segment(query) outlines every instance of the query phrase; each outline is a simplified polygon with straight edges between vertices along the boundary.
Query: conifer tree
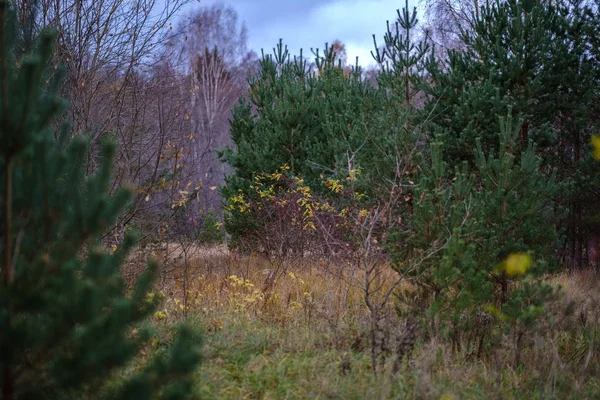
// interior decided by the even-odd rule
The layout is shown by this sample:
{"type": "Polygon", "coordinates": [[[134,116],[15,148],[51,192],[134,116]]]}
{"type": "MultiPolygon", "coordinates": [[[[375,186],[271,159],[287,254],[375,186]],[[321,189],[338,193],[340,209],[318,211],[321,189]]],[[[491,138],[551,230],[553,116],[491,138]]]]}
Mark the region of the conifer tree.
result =
{"type": "Polygon", "coordinates": [[[55,35],[47,31],[41,33],[35,52],[16,58],[18,39],[14,25],[15,16],[8,2],[0,0],[0,165],[2,244],[2,278],[0,286],[0,397],[6,400],[98,397],[130,399],[167,398],[186,398],[192,395],[192,373],[200,358],[198,337],[189,328],[181,327],[168,351],[139,368],[126,380],[109,389],[106,383],[120,367],[126,366],[148,342],[151,333],[138,324],[151,314],[161,299],[151,293],[154,264],[139,279],[132,293],[128,293],[118,269],[135,241],[131,235],[114,254],[100,248],[100,238],[129,200],[129,190],[123,189],[109,197],[110,174],[115,148],[110,142],[103,145],[101,166],[95,175],[86,177],[84,167],[89,144],[82,137],[68,138],[68,129],[64,124],[56,139],[54,129],[66,103],[56,95],[61,74],[50,77],[47,68],[55,35]]]}
{"type": "Polygon", "coordinates": [[[535,0],[510,0],[505,2],[496,2],[482,7],[471,29],[461,34],[462,51],[450,51],[444,62],[432,58],[427,71],[432,84],[427,90],[429,95],[427,110],[434,116],[434,125],[444,130],[445,158],[452,166],[461,165],[464,160],[475,165],[477,139],[480,143],[485,154],[495,143],[500,127],[495,116],[510,113],[513,118],[524,118],[519,133],[519,152],[528,148],[530,139],[534,141],[538,155],[542,157],[542,169],[548,173],[556,167],[558,181],[563,187],[554,200],[557,208],[567,211],[557,223],[556,230],[566,232],[567,240],[560,258],[572,265],[583,265],[585,239],[598,227],[593,221],[598,220],[597,211],[590,204],[598,184],[584,163],[584,144],[589,142],[589,135],[598,128],[598,81],[597,34],[598,8],[577,0],[546,2],[535,0]]]}
{"type": "Polygon", "coordinates": [[[484,150],[495,141],[499,130],[498,121],[494,120],[494,115],[506,115],[509,109],[514,117],[520,114],[526,119],[519,136],[522,147],[527,147],[529,137],[541,143],[546,132],[539,130],[554,112],[552,104],[546,104],[546,93],[553,91],[551,86],[541,84],[551,56],[553,30],[559,29],[555,23],[558,16],[556,10],[551,6],[546,7],[536,0],[510,0],[483,7],[472,29],[462,32],[461,37],[464,51],[453,50],[448,53],[447,62],[443,64],[432,58],[428,68],[433,84],[429,90],[430,97],[429,110],[439,115],[435,123],[447,129],[444,140],[447,148],[448,160],[452,160],[453,165],[461,164],[463,160],[474,161],[475,140],[480,139],[484,150]]]}
{"type": "Polygon", "coordinates": [[[416,7],[410,12],[407,1],[403,10],[397,10],[397,19],[392,23],[387,23],[383,44],[379,48],[374,34],[373,38],[375,50],[371,53],[379,68],[377,79],[377,87],[382,109],[373,120],[373,129],[370,135],[376,142],[380,151],[364,169],[365,176],[378,177],[370,180],[371,185],[376,184],[379,192],[388,194],[391,189],[389,182],[395,182],[404,188],[404,195],[409,195],[410,176],[397,177],[399,171],[411,172],[418,164],[423,145],[426,141],[426,133],[423,129],[423,120],[427,118],[422,111],[422,103],[424,99],[423,86],[425,77],[427,57],[431,50],[428,36],[421,40],[415,40],[415,31],[418,25],[416,7]],[[387,186],[382,186],[387,181],[387,186]]]}
{"type": "MultiPolygon", "coordinates": [[[[237,148],[222,151],[222,159],[233,167],[234,173],[227,178],[222,192],[227,203],[241,194],[252,200],[252,180],[259,174],[274,174],[285,164],[293,175],[302,178],[315,195],[326,196],[330,194],[323,183],[331,179],[346,182],[351,175],[353,190],[362,194],[361,200],[365,205],[388,200],[391,190],[401,190],[406,197],[409,178],[404,172],[414,169],[418,143],[424,144],[419,112],[416,102],[420,100],[426,57],[430,50],[427,40],[414,42],[413,37],[417,22],[415,9],[411,14],[407,6],[398,15],[397,21],[388,25],[383,44],[373,55],[380,68],[376,89],[362,78],[360,67],[344,70],[335,52],[335,46],[326,46],[323,53],[314,50],[316,70],[312,69],[302,56],[292,58],[281,41],[272,55],[263,55],[259,77],[250,81],[249,99],[241,97],[231,119],[231,137],[237,148]],[[406,179],[406,185],[399,184],[406,179]]],[[[225,220],[225,226],[234,241],[242,230],[256,230],[258,222],[250,216],[231,211],[225,220]]]]}
{"type": "MultiPolygon", "coordinates": [[[[542,161],[537,155],[532,141],[522,152],[518,137],[523,120],[513,120],[511,116],[499,119],[500,130],[496,144],[484,153],[481,141],[477,141],[475,165],[471,167],[465,162],[451,174],[443,157],[444,143],[438,141],[432,145],[432,158],[429,165],[424,164],[414,195],[415,199],[410,229],[399,238],[405,250],[396,253],[396,269],[413,275],[419,301],[415,302],[414,293],[408,302],[413,312],[421,312],[426,308],[438,323],[434,328],[436,334],[445,332],[456,344],[461,343],[460,336],[476,328],[477,316],[492,310],[494,315],[502,316],[499,322],[510,321],[509,329],[517,329],[520,336],[542,313],[544,303],[552,297],[552,290],[539,278],[549,270],[554,261],[553,252],[557,239],[553,224],[554,210],[550,201],[558,188],[554,176],[548,178],[541,170],[542,161]],[[515,271],[506,268],[505,261],[512,256],[534,261],[533,266],[515,271]],[[402,271],[410,259],[421,257],[436,247],[440,248],[414,271],[402,271]]],[[[480,331],[477,353],[481,352],[485,337],[490,331],[480,331]]]]}
{"type": "MultiPolygon", "coordinates": [[[[222,160],[230,164],[235,172],[227,178],[222,192],[227,202],[241,193],[253,198],[251,186],[256,175],[276,173],[282,166],[287,165],[292,175],[301,177],[315,193],[324,192],[323,182],[328,179],[345,179],[350,172],[381,158],[379,137],[391,142],[382,135],[376,138],[370,137],[371,132],[377,132],[378,117],[381,113],[381,96],[367,83],[362,81],[359,68],[354,68],[348,75],[336,60],[334,49],[327,45],[324,53],[315,52],[316,70],[310,67],[302,55],[292,59],[285,46],[280,42],[272,55],[263,55],[260,75],[250,81],[249,99],[242,97],[234,109],[230,132],[235,148],[225,149],[221,154],[222,160]]],[[[250,217],[233,212],[225,220],[225,225],[234,242],[242,230],[251,229],[257,222],[250,217]]]]}

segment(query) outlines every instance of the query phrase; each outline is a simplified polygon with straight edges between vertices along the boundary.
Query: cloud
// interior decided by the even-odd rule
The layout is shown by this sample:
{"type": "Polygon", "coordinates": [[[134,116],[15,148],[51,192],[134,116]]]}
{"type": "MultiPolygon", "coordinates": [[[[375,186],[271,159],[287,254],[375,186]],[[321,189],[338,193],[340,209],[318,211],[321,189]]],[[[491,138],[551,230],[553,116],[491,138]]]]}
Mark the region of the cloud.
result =
{"type": "Polygon", "coordinates": [[[370,53],[374,48],[372,35],[375,34],[381,44],[382,36],[386,26],[386,21],[391,21],[395,19],[398,2],[393,0],[340,0],[324,4],[317,8],[312,10],[309,17],[310,25],[317,27],[320,34],[332,39],[340,39],[346,46],[348,58],[348,62],[353,64],[358,56],[360,65],[366,66],[375,63],[370,53]]]}
{"type": "Polygon", "coordinates": [[[298,55],[300,48],[304,48],[304,54],[309,55],[310,48],[323,48],[326,42],[331,43],[338,38],[346,45],[349,63],[353,63],[358,55],[360,65],[365,66],[374,62],[370,54],[373,44],[372,35],[376,34],[380,42],[386,25],[386,21],[395,19],[399,4],[398,0],[334,0],[324,1],[306,0],[290,1],[261,0],[257,1],[234,1],[232,4],[238,11],[242,20],[246,20],[249,30],[249,46],[259,53],[261,48],[270,53],[281,37],[292,53],[298,55]]]}
{"type": "Polygon", "coordinates": [[[356,59],[358,56],[358,62],[360,66],[366,67],[375,64],[375,62],[371,54],[372,49],[373,51],[373,46],[368,46],[359,43],[355,44],[354,42],[347,42],[346,45],[347,56],[348,64],[353,65],[356,63],[356,59]]]}
{"type": "MultiPolygon", "coordinates": [[[[331,43],[337,39],[343,42],[346,46],[349,63],[354,63],[357,56],[361,65],[365,66],[374,63],[369,51],[374,49],[372,35],[376,34],[378,42],[382,42],[382,37],[386,27],[386,21],[395,19],[397,9],[403,7],[403,3],[396,0],[231,0],[226,2],[239,12],[240,19],[246,23],[249,31],[249,47],[259,54],[261,49],[270,54],[281,37],[293,56],[299,54],[300,47],[304,49],[304,56],[311,56],[310,48],[323,48],[326,42],[331,43]]],[[[214,2],[206,0],[203,5],[209,6],[214,2]]],[[[415,4],[417,0],[410,0],[409,4],[415,4]]]]}
{"type": "Polygon", "coordinates": [[[328,3],[324,3],[318,8],[311,10],[309,17],[310,25],[317,27],[321,33],[331,36],[339,36],[347,41],[364,41],[369,42],[372,34],[376,34],[385,28],[385,21],[394,18],[398,2],[393,0],[340,0],[328,3]]]}

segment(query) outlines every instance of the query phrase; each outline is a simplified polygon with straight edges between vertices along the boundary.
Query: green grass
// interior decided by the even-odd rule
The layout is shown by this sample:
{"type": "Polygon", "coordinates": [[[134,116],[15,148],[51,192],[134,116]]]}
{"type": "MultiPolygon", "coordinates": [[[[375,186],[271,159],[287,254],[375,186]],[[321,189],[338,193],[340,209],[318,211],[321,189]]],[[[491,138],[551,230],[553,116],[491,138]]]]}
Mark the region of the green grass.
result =
{"type": "Polygon", "coordinates": [[[370,369],[369,355],[361,352],[343,351],[332,348],[327,344],[330,339],[326,336],[322,337],[322,343],[307,330],[294,330],[246,321],[238,321],[230,324],[226,322],[220,331],[207,336],[207,359],[199,373],[201,398],[218,399],[299,399],[303,398],[322,399],[349,399],[380,398],[386,394],[400,394],[401,386],[397,384],[392,386],[380,379],[375,379],[370,369]]]}
{"type": "MultiPolygon", "coordinates": [[[[252,285],[232,284],[231,274],[243,275],[238,270],[228,269],[226,274],[199,274],[191,287],[187,321],[205,334],[205,359],[197,374],[197,394],[200,399],[480,399],[600,399],[600,307],[600,285],[588,283],[596,276],[560,276],[551,279],[564,286],[564,297],[549,311],[553,324],[529,335],[522,365],[516,368],[509,338],[505,337],[496,345],[490,343],[484,357],[478,359],[452,349],[448,343],[437,338],[429,339],[417,338],[414,351],[396,373],[392,373],[392,356],[376,377],[372,372],[368,334],[369,313],[360,300],[360,293],[352,289],[344,289],[340,280],[308,270],[297,273],[295,277],[283,276],[276,286],[274,295],[266,305],[254,300],[263,275],[263,269],[255,265],[247,279],[252,285]],[[559,316],[569,302],[577,304],[573,316],[565,319],[559,316]],[[312,293],[311,302],[301,303],[307,289],[312,293]],[[586,323],[579,322],[584,314],[586,323]]],[[[148,358],[169,343],[174,327],[184,320],[180,305],[173,300],[181,297],[180,285],[166,290],[168,318],[153,318],[150,322],[154,329],[156,337],[148,352],[148,358]]]]}
{"type": "MultiPolygon", "coordinates": [[[[211,331],[197,318],[198,327],[206,332],[205,360],[197,375],[199,397],[203,399],[442,399],[600,399],[600,386],[597,379],[588,377],[578,382],[569,370],[558,371],[553,375],[544,371],[525,368],[517,370],[505,365],[495,369],[489,361],[466,361],[463,355],[454,353],[442,344],[430,343],[419,345],[410,360],[406,361],[398,373],[392,374],[389,364],[377,378],[373,375],[368,351],[332,347],[329,335],[316,334],[306,327],[292,329],[263,322],[244,316],[223,319],[221,329],[211,331]]],[[[157,327],[160,335],[167,335],[172,325],[165,324],[157,327]]]]}

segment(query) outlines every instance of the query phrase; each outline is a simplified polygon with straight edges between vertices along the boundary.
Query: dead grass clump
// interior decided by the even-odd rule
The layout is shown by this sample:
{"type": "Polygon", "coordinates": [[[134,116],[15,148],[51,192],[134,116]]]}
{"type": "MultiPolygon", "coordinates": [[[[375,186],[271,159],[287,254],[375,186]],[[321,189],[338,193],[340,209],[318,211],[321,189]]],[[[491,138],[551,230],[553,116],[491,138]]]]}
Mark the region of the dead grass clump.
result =
{"type": "Polygon", "coordinates": [[[572,272],[561,274],[551,279],[551,282],[560,287],[563,295],[563,304],[572,304],[573,312],[578,318],[580,323],[585,325],[590,321],[600,321],[600,273],[595,270],[581,270],[572,272]]]}

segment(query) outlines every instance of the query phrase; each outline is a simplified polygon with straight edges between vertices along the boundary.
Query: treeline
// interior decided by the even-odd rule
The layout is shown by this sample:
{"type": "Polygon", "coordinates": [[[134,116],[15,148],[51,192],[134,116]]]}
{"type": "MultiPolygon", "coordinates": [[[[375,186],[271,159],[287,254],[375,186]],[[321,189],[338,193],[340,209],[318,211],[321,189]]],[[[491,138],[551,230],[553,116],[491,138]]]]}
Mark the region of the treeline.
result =
{"type": "MultiPolygon", "coordinates": [[[[536,251],[536,257],[568,269],[596,265],[600,224],[598,166],[591,160],[590,139],[598,128],[599,18],[597,5],[583,2],[541,2],[532,0],[494,3],[480,9],[471,24],[461,26],[460,40],[451,51],[439,51],[427,34],[418,29],[416,14],[404,9],[372,53],[378,65],[375,85],[365,79],[360,68],[342,65],[334,46],[327,48],[309,65],[304,58],[291,57],[281,42],[275,54],[263,57],[259,76],[250,81],[249,97],[241,97],[231,120],[231,136],[235,146],[222,152],[222,158],[235,169],[222,191],[231,209],[240,192],[250,200],[257,196],[252,184],[258,174],[273,174],[286,164],[291,175],[300,177],[317,197],[330,196],[328,182],[352,182],[353,192],[336,202],[350,201],[354,207],[369,209],[394,197],[402,197],[391,214],[403,217],[402,230],[414,238],[424,225],[449,233],[456,229],[451,216],[456,208],[468,206],[470,220],[480,214],[480,228],[489,233],[465,232],[477,246],[489,246],[490,263],[513,251],[536,251]],[[464,190],[456,187],[464,179],[464,190]]],[[[260,235],[261,223],[232,209],[225,221],[234,241],[260,235]]],[[[403,242],[402,251],[411,252],[411,246],[403,242]]],[[[423,240],[432,241],[436,235],[431,232],[423,240]]]]}

